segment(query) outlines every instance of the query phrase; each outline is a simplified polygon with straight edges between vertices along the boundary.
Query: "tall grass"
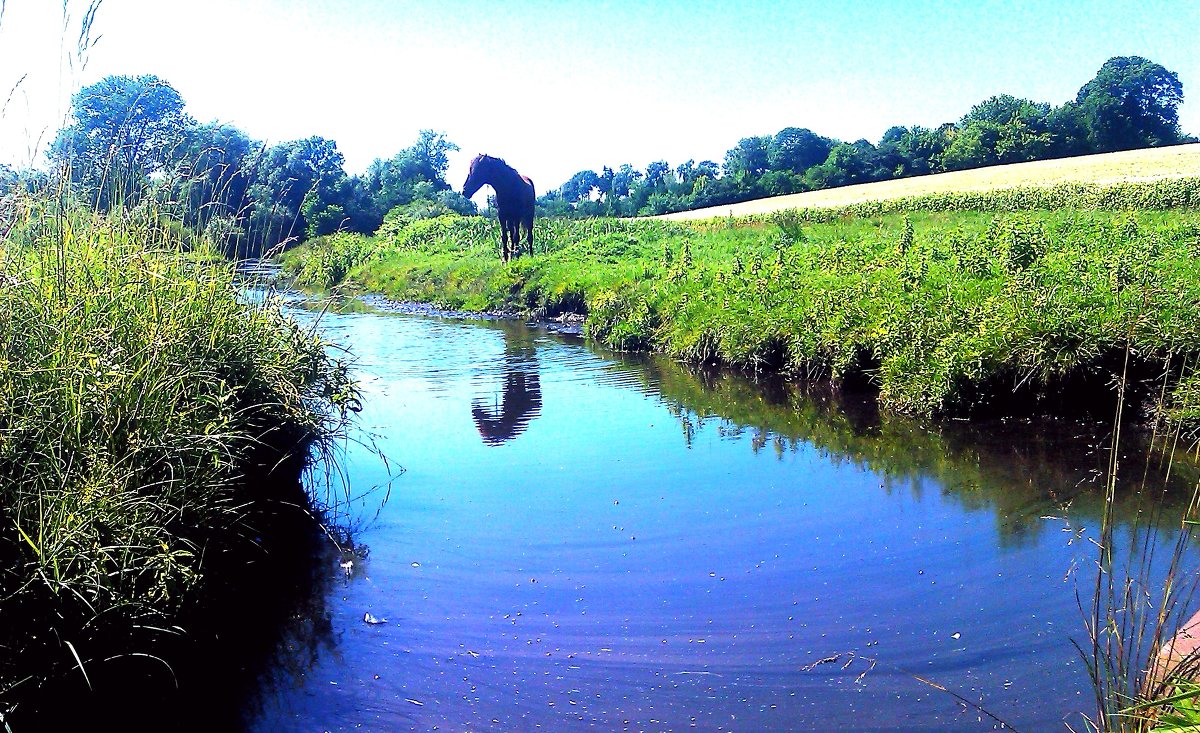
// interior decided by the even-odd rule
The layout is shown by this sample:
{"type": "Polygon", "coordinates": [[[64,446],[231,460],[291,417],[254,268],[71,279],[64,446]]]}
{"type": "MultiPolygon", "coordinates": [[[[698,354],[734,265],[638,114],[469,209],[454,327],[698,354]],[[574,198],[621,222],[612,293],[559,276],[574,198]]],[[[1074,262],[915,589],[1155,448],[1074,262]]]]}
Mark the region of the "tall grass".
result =
{"type": "MultiPolygon", "coordinates": [[[[1115,410],[1101,526],[1098,538],[1095,583],[1087,613],[1088,648],[1080,648],[1089,665],[1097,715],[1087,718],[1088,727],[1100,733],[1134,733],[1200,730],[1200,650],[1189,650],[1197,629],[1187,628],[1200,588],[1200,568],[1197,564],[1192,533],[1200,518],[1200,482],[1195,482],[1184,506],[1164,502],[1164,487],[1177,468],[1181,430],[1177,424],[1153,434],[1147,450],[1152,459],[1157,457],[1157,470],[1147,470],[1137,482],[1117,479],[1128,448],[1123,417],[1126,401],[1120,399],[1115,410]],[[1140,494],[1143,507],[1126,537],[1120,537],[1114,509],[1130,493],[1140,494]],[[1124,545],[1130,548],[1128,554],[1120,557],[1112,548],[1124,545]]],[[[1130,377],[1124,369],[1117,384],[1123,399],[1130,377]]],[[[1194,374],[1194,359],[1182,368],[1186,380],[1194,374]]],[[[1166,399],[1165,388],[1159,396],[1160,403],[1166,399]]],[[[1193,464],[1200,453],[1189,457],[1193,464]]]]}
{"type": "Polygon", "coordinates": [[[334,437],[356,397],[344,364],[332,358],[322,340],[284,317],[277,302],[250,304],[240,299],[231,268],[180,246],[173,230],[153,216],[122,213],[105,216],[69,207],[48,196],[19,195],[0,202],[0,612],[0,710],[25,687],[63,668],[87,678],[104,657],[125,652],[111,637],[170,624],[181,609],[195,602],[213,558],[229,552],[253,553],[261,535],[270,532],[257,509],[264,502],[297,501],[297,496],[279,496],[263,478],[279,467],[300,465],[313,444],[334,437]]]}
{"type": "Polygon", "coordinates": [[[658,221],[542,221],[535,232],[538,252],[506,266],[497,260],[494,233],[481,218],[442,218],[412,223],[400,231],[373,239],[344,234],[286,254],[285,263],[302,283],[360,289],[460,310],[507,310],[545,316],[567,311],[587,313],[587,334],[613,349],[653,349],[684,361],[820,376],[875,385],[885,407],[914,414],[971,413],[1017,399],[1056,408],[1099,400],[1106,409],[1116,397],[1112,387],[1129,350],[1132,394],[1151,407],[1144,378],[1170,366],[1174,369],[1159,415],[1190,430],[1200,426],[1200,386],[1178,368],[1200,351],[1200,214],[1193,210],[1125,211],[1063,209],[1010,213],[962,211],[853,216],[813,223],[798,217],[711,223],[699,228],[658,221]]]}

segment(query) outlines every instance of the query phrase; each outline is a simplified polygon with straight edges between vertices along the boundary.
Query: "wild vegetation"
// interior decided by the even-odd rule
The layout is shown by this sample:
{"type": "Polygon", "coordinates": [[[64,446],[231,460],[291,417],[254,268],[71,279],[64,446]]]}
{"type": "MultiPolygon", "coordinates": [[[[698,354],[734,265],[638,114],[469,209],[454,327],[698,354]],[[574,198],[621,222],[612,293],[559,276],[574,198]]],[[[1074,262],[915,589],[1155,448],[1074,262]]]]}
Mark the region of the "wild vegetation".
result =
{"type": "MultiPolygon", "coordinates": [[[[789,193],[998,164],[1188,142],[1177,123],[1184,92],[1176,74],[1142,57],[1117,57],[1059,108],[1002,94],[975,105],[961,120],[934,128],[892,126],[879,141],[846,143],[795,127],[740,140],[722,160],[583,170],[541,199],[542,213],[564,215],[537,222],[537,254],[506,265],[498,262],[496,229],[444,181],[453,142],[433,130],[360,176],[348,175],[335,141],[314,137],[267,146],[229,124],[194,120],[176,89],[156,76],[109,77],[74,94],[71,117],[50,145],[51,170],[0,168],[0,361],[0,614],[0,726],[10,702],[50,675],[68,672],[87,681],[111,657],[132,654],[130,640],[172,625],[208,586],[214,562],[255,552],[274,518],[263,506],[302,498],[276,496],[259,475],[298,468],[311,444],[334,433],[355,399],[344,365],[330,359],[325,344],[281,316],[277,303],[246,304],[216,254],[249,257],[307,237],[312,243],[285,256],[292,274],[309,286],[357,288],[457,309],[586,314],[589,335],[616,349],[653,349],[681,359],[870,385],[887,407],[920,415],[983,410],[1012,394],[1061,408],[1124,392],[1143,396],[1144,415],[1184,442],[1200,439],[1200,285],[1197,180],[1109,188],[1077,187],[947,195],[682,226],[673,223],[564,217],[654,214],[789,193]],[[207,256],[185,251],[214,242],[207,256]]],[[[1108,625],[1139,598],[1114,581],[1112,560],[1101,568],[1092,628],[1100,730],[1117,729],[1137,711],[1142,625],[1123,637],[1108,625]]]]}
{"type": "Polygon", "coordinates": [[[288,253],[285,262],[302,284],[327,287],[339,284],[454,309],[519,311],[548,317],[567,311],[587,313],[587,334],[614,349],[652,349],[684,360],[869,383],[888,408],[919,414],[973,412],[1013,393],[1032,400],[1083,403],[1113,392],[1110,386],[1128,346],[1135,366],[1146,374],[1175,374],[1159,415],[1196,428],[1198,385],[1188,366],[1200,351],[1200,296],[1196,256],[1200,249],[1200,216],[1195,207],[1197,180],[1130,185],[1108,192],[1071,188],[1046,192],[1008,191],[794,212],[741,220],[717,220],[691,227],[662,221],[540,220],[536,254],[505,267],[497,260],[494,227],[480,217],[446,217],[395,224],[373,238],[343,233],[288,253]],[[1040,209],[1049,200],[1064,208],[1040,209]]]}
{"type": "MultiPolygon", "coordinates": [[[[793,209],[838,208],[862,204],[888,205],[889,200],[929,197],[929,204],[963,206],[973,197],[1004,189],[1024,189],[1024,198],[1040,197],[1039,206],[1049,208],[1065,205],[1112,206],[1133,206],[1134,202],[1120,184],[1194,177],[1200,168],[1200,143],[1159,148],[1149,148],[1061,159],[1045,160],[949,172],[784,195],[662,215],[666,220],[681,221],[730,216],[752,216],[793,209]]],[[[1025,201],[1007,204],[1000,200],[1001,205],[1029,208],[1034,202],[1025,201]]],[[[1156,201],[1144,201],[1145,205],[1160,206],[1156,201]]],[[[911,201],[900,204],[911,208],[911,201]]]]}
{"type": "MultiPolygon", "coordinates": [[[[226,122],[199,123],[186,112],[184,99],[169,83],[151,74],[137,77],[111,76],[82,89],[72,97],[72,118],[59,130],[48,151],[55,170],[63,172],[76,197],[103,212],[147,201],[236,257],[255,256],[277,245],[342,231],[373,233],[395,207],[436,208],[469,215],[476,207],[445,182],[449,154],[459,149],[442,133],[424,129],[413,144],[387,159],[376,159],[363,175],[348,175],[335,141],[317,136],[267,146],[226,122]]],[[[1178,110],[1184,90],[1175,73],[1147,59],[1135,56],[1110,58],[1072,100],[1058,107],[997,94],[973,107],[961,120],[934,128],[894,126],[875,144],[863,139],[850,144],[793,126],[772,135],[746,137],[729,150],[722,161],[650,162],[643,171],[629,164],[581,171],[539,199],[541,215],[600,216],[653,215],[799,192],[1002,164],[1190,142],[1178,127],[1178,110]]],[[[37,169],[15,170],[0,165],[0,189],[45,184],[46,173],[37,169]]]]}
{"type": "MultiPolygon", "coordinates": [[[[1197,580],[1188,548],[1195,517],[1195,459],[1175,464],[1176,447],[1196,446],[1200,307],[1200,179],[1178,179],[1111,186],[1077,185],[949,194],[682,224],[661,220],[539,219],[535,255],[505,265],[498,261],[495,225],[481,217],[392,218],[375,238],[343,232],[285,253],[286,269],[308,286],[431,302],[450,310],[501,310],[547,318],[566,312],[587,313],[586,330],[593,339],[619,350],[651,349],[679,359],[877,388],[882,405],[918,415],[1021,411],[1025,406],[1058,414],[1079,410],[1106,420],[1118,415],[1106,444],[1113,460],[1094,474],[1106,491],[1072,497],[1072,518],[1098,522],[1096,584],[1081,595],[1087,635],[1079,642],[1097,695],[1088,730],[1145,731],[1195,724],[1196,684],[1149,674],[1158,649],[1175,631],[1194,600],[1197,580]],[[1145,454],[1125,428],[1130,417],[1156,427],[1145,454]],[[1144,537],[1128,557],[1113,556],[1127,534],[1144,537]]],[[[660,374],[653,382],[689,409],[760,429],[763,444],[787,451],[791,434],[862,461],[892,465],[853,430],[821,432],[839,421],[813,420],[791,406],[747,416],[721,406],[723,381],[715,391],[682,390],[660,374]]],[[[922,454],[919,439],[897,445],[896,465],[914,461],[933,473],[949,443],[922,454]]],[[[908,421],[884,419],[881,430],[902,433],[908,421]]],[[[978,479],[965,479],[964,500],[976,500],[978,479]]]]}
{"type": "Polygon", "coordinates": [[[333,438],[355,401],[345,364],[332,358],[323,341],[284,317],[274,301],[252,304],[240,299],[230,266],[180,244],[177,228],[134,213],[100,215],[42,196],[14,196],[0,202],[0,500],[0,704],[0,723],[9,706],[53,676],[79,676],[90,684],[103,677],[106,661],[135,653],[154,665],[151,636],[176,625],[182,613],[196,607],[211,583],[207,572],[234,555],[244,564],[261,554],[282,505],[306,505],[297,480],[311,445],[333,438]]]}

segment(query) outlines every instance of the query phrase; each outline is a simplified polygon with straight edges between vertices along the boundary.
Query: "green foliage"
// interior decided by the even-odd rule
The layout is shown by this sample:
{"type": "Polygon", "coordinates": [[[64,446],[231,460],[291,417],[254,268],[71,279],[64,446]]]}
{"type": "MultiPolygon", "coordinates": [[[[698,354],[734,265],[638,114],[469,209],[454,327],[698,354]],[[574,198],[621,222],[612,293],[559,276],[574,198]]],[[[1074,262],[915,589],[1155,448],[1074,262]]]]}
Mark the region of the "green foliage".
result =
{"type": "Polygon", "coordinates": [[[991,97],[977,104],[958,121],[933,128],[894,126],[886,131],[877,145],[865,140],[845,142],[823,137],[807,129],[787,127],[772,135],[742,137],[725,155],[723,169],[711,161],[688,161],[673,170],[664,160],[649,164],[643,173],[627,165],[603,168],[602,176],[586,169],[539,199],[542,215],[611,216],[645,216],[720,205],[790,193],[985,166],[1179,143],[1184,141],[1178,126],[1178,107],[1182,102],[1182,87],[1175,73],[1140,57],[1116,57],[1106,62],[1094,78],[1080,89],[1075,101],[1056,107],[1004,94],[991,97]]]}
{"type": "Polygon", "coordinates": [[[284,259],[289,265],[296,264],[297,268],[288,272],[300,286],[326,289],[343,282],[352,269],[369,256],[375,250],[375,244],[365,236],[353,233],[340,232],[329,236],[317,238],[306,244],[302,260],[293,249],[284,259]]]}
{"type": "Polygon", "coordinates": [[[1094,78],[1079,90],[1075,101],[1091,150],[1104,152],[1178,143],[1182,138],[1178,124],[1178,107],[1183,101],[1183,88],[1178,76],[1160,65],[1141,57],[1113,57],[1105,62],[1094,78]]]}
{"type": "MultiPolygon", "coordinates": [[[[1145,361],[1200,353],[1200,270],[1195,263],[1200,244],[1200,180],[1183,180],[1103,188],[1082,186],[951,195],[827,210],[804,210],[736,220],[717,219],[688,227],[656,221],[538,220],[538,253],[511,267],[495,262],[495,226],[475,217],[407,223],[347,276],[363,287],[399,298],[552,315],[565,309],[587,310],[587,334],[616,349],[654,349],[678,358],[874,382],[885,405],[907,412],[967,411],[1018,386],[1031,398],[1053,398],[1056,384],[1111,369],[1113,355],[1129,347],[1145,361]],[[1188,210],[1127,212],[1145,204],[1177,205],[1187,202],[1188,210]],[[1063,204],[1051,210],[1030,209],[1045,202],[1063,204]],[[1118,211],[1096,208],[1114,202],[1118,211]]],[[[1165,419],[1193,423],[1197,390],[1184,380],[1162,413],[1165,419]]]]}
{"type": "MultiPolygon", "coordinates": [[[[451,191],[445,180],[449,153],[459,149],[440,133],[422,129],[415,143],[387,161],[375,160],[365,176],[347,176],[336,142],[315,136],[266,147],[227,123],[198,124],[184,112],[184,101],[170,85],[154,76],[135,77],[110,76],[74,94],[71,123],[59,131],[50,151],[57,172],[70,181],[75,197],[100,211],[134,207],[145,200],[153,200],[158,210],[211,238],[230,257],[251,257],[284,243],[346,231],[373,232],[391,208],[413,204],[433,207],[432,216],[447,210],[474,214],[474,205],[451,191]]],[[[34,173],[0,171],[0,188],[7,189],[34,173]]]]}
{"type": "Polygon", "coordinates": [[[194,123],[184,112],[184,103],[176,89],[152,74],[137,77],[110,76],[77,92],[72,98],[72,123],[59,131],[49,150],[50,158],[66,172],[81,199],[101,210],[108,210],[118,205],[138,202],[150,175],[165,171],[172,161],[174,148],[184,139],[186,128],[194,123]]]}
{"type": "MultiPolygon", "coordinates": [[[[6,200],[9,227],[0,247],[0,455],[0,614],[7,620],[0,637],[5,663],[33,664],[24,671],[73,662],[57,639],[69,640],[85,662],[95,661],[91,641],[111,630],[130,635],[140,625],[169,626],[214,559],[227,552],[254,553],[255,533],[269,529],[247,519],[251,508],[266,500],[264,481],[246,483],[249,471],[267,471],[286,457],[302,463],[311,443],[328,438],[354,406],[355,394],[344,365],[329,358],[323,342],[284,317],[277,302],[250,305],[241,300],[230,269],[181,250],[175,229],[148,218],[64,211],[43,198],[6,200]]],[[[11,680],[9,668],[0,664],[0,695],[11,680]]]]}

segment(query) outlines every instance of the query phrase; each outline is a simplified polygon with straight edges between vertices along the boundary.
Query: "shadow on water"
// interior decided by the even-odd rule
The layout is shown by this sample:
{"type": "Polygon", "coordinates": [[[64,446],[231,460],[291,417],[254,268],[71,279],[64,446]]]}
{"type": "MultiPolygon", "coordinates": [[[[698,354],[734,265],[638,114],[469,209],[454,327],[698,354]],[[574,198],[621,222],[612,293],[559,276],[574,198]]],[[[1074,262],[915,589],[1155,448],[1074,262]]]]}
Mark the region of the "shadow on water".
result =
{"type": "Polygon", "coordinates": [[[52,676],[39,689],[29,685],[16,697],[17,707],[8,720],[13,732],[62,730],[185,731],[237,731],[254,715],[263,691],[294,684],[315,662],[321,652],[335,647],[327,604],[337,565],[337,550],[308,509],[297,461],[247,479],[255,496],[272,498],[247,507],[240,523],[248,541],[208,551],[203,599],[169,629],[151,619],[110,628],[79,647],[87,659],[88,680],[74,670],[52,676]]]}
{"type": "MultiPolygon", "coordinates": [[[[1092,550],[1059,530],[1098,523],[1107,453],[1106,425],[1050,420],[928,423],[878,412],[873,395],[683,366],[662,358],[599,352],[518,323],[330,313],[323,325],[358,353],[369,390],[363,416],[391,459],[412,466],[385,507],[362,507],[373,556],[340,573],[336,551],[297,510],[280,542],[259,556],[223,558],[219,593],[191,623],[189,641],[162,640],[147,651],[171,654],[179,684],[143,659],[114,663],[91,695],[73,680],[25,708],[24,730],[55,729],[30,713],[54,711],[73,721],[120,720],[131,730],[166,721],[176,730],[667,730],[987,730],[949,699],[894,670],[911,669],[985,701],[1023,730],[1045,730],[1078,711],[1085,679],[1069,637],[1083,627],[1064,570],[1092,550]],[[859,680],[860,669],[814,663],[852,649],[894,663],[859,680]],[[365,624],[364,612],[391,621],[365,624]],[[70,699],[70,715],[54,706],[70,699]]],[[[1127,525],[1149,501],[1176,506],[1197,476],[1179,465],[1171,482],[1123,492],[1116,514],[1127,525]]],[[[1134,488],[1162,473],[1152,454],[1130,442],[1121,468],[1134,488]]]]}
{"type": "Polygon", "coordinates": [[[534,333],[521,324],[502,321],[496,325],[503,335],[504,343],[502,368],[503,372],[503,383],[499,394],[493,391],[487,396],[476,397],[471,404],[472,419],[485,445],[496,446],[518,437],[540,413],[542,406],[542,393],[538,370],[534,333]]]}
{"type": "MultiPolygon", "coordinates": [[[[636,375],[644,393],[660,399],[679,423],[683,442],[690,447],[696,433],[714,422],[721,437],[737,441],[749,435],[749,449],[782,457],[810,447],[835,464],[846,464],[881,475],[881,492],[934,490],[969,511],[991,510],[996,517],[999,543],[1019,543],[1041,532],[1050,516],[1098,521],[1104,509],[1102,489],[1110,457],[1111,424],[1081,419],[1028,418],[925,421],[879,411],[875,393],[840,389],[827,382],[801,383],[775,375],[755,377],[728,370],[687,366],[659,357],[608,353],[614,371],[636,375]]],[[[1130,522],[1152,501],[1161,509],[1183,509],[1200,475],[1195,464],[1175,460],[1168,477],[1167,465],[1171,457],[1151,448],[1147,435],[1130,428],[1122,439],[1115,521],[1130,522]]]]}
{"type": "MultiPolygon", "coordinates": [[[[363,537],[372,545],[372,563],[332,600],[337,650],[320,654],[312,675],[268,691],[253,730],[584,730],[989,730],[948,696],[918,682],[916,673],[983,702],[1021,730],[1062,729],[1062,721],[1081,712],[1088,680],[1071,640],[1085,634],[1071,569],[1090,566],[1092,535],[1101,513],[1108,426],[1068,420],[920,421],[877,412],[870,394],[682,366],[666,359],[601,352],[520,324],[353,314],[331,317],[329,330],[353,344],[370,387],[364,418],[382,438],[381,448],[411,469],[363,537]],[[881,661],[870,674],[819,661],[849,652],[881,661]],[[382,625],[364,624],[364,612],[391,621],[382,625]]],[[[1154,457],[1131,441],[1121,466],[1128,483],[1116,511],[1125,528],[1149,502],[1176,507],[1193,476],[1180,465],[1166,486],[1154,457]]]]}

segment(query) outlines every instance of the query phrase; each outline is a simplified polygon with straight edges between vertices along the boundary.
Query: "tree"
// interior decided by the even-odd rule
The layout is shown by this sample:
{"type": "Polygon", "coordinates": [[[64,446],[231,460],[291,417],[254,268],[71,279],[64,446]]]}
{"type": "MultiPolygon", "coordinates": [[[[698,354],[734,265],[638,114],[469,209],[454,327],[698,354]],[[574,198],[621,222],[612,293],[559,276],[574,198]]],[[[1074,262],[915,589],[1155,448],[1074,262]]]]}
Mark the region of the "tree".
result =
{"type": "Polygon", "coordinates": [[[660,184],[665,183],[667,178],[672,172],[671,166],[665,161],[659,161],[648,163],[645,173],[645,178],[646,184],[655,189],[659,188],[660,184]]]}
{"type": "Polygon", "coordinates": [[[808,169],[825,161],[836,142],[818,135],[806,128],[787,127],[779,131],[771,140],[767,147],[768,166],[772,170],[801,174],[808,169]]]}
{"type": "Polygon", "coordinates": [[[253,243],[265,247],[304,235],[312,236],[336,230],[347,217],[347,195],[353,188],[343,169],[344,159],[334,142],[314,135],[308,139],[286,142],[272,147],[259,156],[247,194],[250,204],[249,234],[253,243]]]}
{"type": "Polygon", "coordinates": [[[867,140],[860,140],[853,143],[840,143],[833,148],[825,162],[808,170],[804,176],[805,186],[811,189],[827,188],[869,182],[876,179],[876,162],[878,157],[876,149],[867,140]]]}
{"type": "Polygon", "coordinates": [[[600,194],[604,201],[608,202],[609,196],[611,192],[615,174],[612,168],[604,166],[598,180],[597,187],[600,194]]]}
{"type": "Polygon", "coordinates": [[[1178,108],[1183,100],[1183,88],[1176,73],[1142,57],[1113,57],[1102,65],[1096,76],[1079,90],[1076,100],[1089,145],[1095,153],[1179,143],[1182,138],[1178,123],[1178,108]]]}
{"type": "Polygon", "coordinates": [[[720,168],[716,162],[709,160],[705,160],[696,165],[696,171],[698,176],[703,176],[711,180],[720,176],[720,168]]]}
{"type": "Polygon", "coordinates": [[[877,167],[882,178],[899,178],[917,175],[924,175],[942,170],[941,159],[955,129],[954,125],[947,123],[938,128],[893,126],[885,132],[877,149],[877,167]]]}
{"type": "Polygon", "coordinates": [[[1072,101],[1050,111],[1047,117],[1047,126],[1051,136],[1051,143],[1048,153],[1048,157],[1066,157],[1085,154],[1090,151],[1087,128],[1084,121],[1082,107],[1072,101]]]}
{"type": "Polygon", "coordinates": [[[601,179],[593,170],[584,170],[576,173],[560,187],[559,192],[562,199],[572,204],[590,198],[592,190],[598,188],[601,179]]]}
{"type": "Polygon", "coordinates": [[[185,130],[195,123],[184,112],[184,102],[178,92],[166,82],[152,75],[134,77],[110,76],[82,89],[72,97],[72,123],[60,130],[49,150],[50,160],[68,172],[70,180],[80,194],[104,211],[120,203],[133,204],[142,196],[150,175],[165,172],[174,157],[173,151],[185,141],[185,130]]]}
{"type": "Polygon", "coordinates": [[[759,176],[770,167],[768,150],[773,138],[769,136],[755,136],[740,139],[736,146],[728,151],[725,156],[724,166],[725,174],[730,176],[755,177],[759,176]]]}
{"type": "Polygon", "coordinates": [[[616,172],[613,178],[611,190],[613,194],[619,198],[623,198],[629,196],[632,186],[643,177],[643,174],[628,164],[623,164],[616,172]]]}
{"type": "Polygon", "coordinates": [[[245,197],[249,184],[255,156],[261,152],[261,146],[254,142],[242,131],[231,125],[214,122],[190,127],[185,131],[183,143],[175,150],[173,168],[169,178],[170,198],[179,208],[178,214],[183,222],[198,229],[204,229],[214,217],[237,218],[246,202],[245,197]]]}
{"type": "Polygon", "coordinates": [[[982,166],[1030,161],[1047,157],[1053,145],[1054,138],[1050,130],[1050,106],[1007,95],[997,95],[977,104],[960,121],[941,157],[942,166],[948,171],[982,166]]]}
{"type": "Polygon", "coordinates": [[[458,146],[433,130],[426,129],[419,132],[417,141],[388,160],[375,159],[369,167],[364,180],[365,197],[364,230],[372,231],[382,223],[384,214],[397,206],[408,204],[414,200],[414,186],[421,182],[432,183],[438,191],[452,188],[445,180],[450,152],[459,151],[458,146]]]}

